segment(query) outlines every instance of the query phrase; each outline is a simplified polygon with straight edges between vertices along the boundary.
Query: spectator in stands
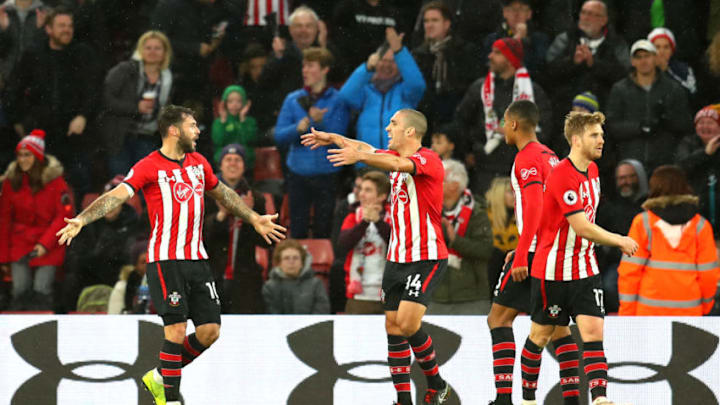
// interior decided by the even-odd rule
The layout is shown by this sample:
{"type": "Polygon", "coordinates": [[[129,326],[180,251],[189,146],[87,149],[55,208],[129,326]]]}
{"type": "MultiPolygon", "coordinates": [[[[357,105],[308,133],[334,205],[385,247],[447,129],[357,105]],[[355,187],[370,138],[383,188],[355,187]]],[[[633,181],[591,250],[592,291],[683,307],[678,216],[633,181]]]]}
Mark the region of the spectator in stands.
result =
{"type": "Polygon", "coordinates": [[[308,237],[311,207],[314,207],[314,213],[312,238],[330,238],[339,169],[326,159],[328,146],[314,150],[304,147],[300,142],[300,136],[308,132],[311,127],[325,131],[340,133],[346,133],[350,116],[348,107],[334,88],[327,86],[327,77],[333,57],[328,50],[323,48],[308,48],[303,53],[303,65],[302,70],[304,87],[288,94],[282,106],[275,129],[275,140],[281,146],[288,147],[289,151],[286,162],[289,172],[287,176],[291,227],[289,232],[293,238],[302,239],[308,237]]]}
{"type": "Polygon", "coordinates": [[[145,313],[148,308],[138,308],[136,304],[137,302],[137,291],[142,283],[148,284],[145,276],[147,265],[147,240],[141,240],[134,243],[130,249],[130,264],[126,265],[121,268],[118,280],[114,285],[108,304],[108,314],[145,313]]]}
{"type": "Polygon", "coordinates": [[[160,31],[147,31],[138,40],[133,57],[114,66],[106,75],[103,91],[103,111],[99,119],[99,130],[108,153],[108,168],[111,175],[127,173],[134,164],[160,146],[160,138],[157,132],[157,119],[159,110],[170,102],[170,98],[173,88],[173,73],[168,69],[172,56],[172,51],[168,38],[160,31]]]}
{"type": "Polygon", "coordinates": [[[402,33],[403,27],[398,10],[388,5],[388,0],[341,0],[335,5],[329,29],[329,35],[338,50],[338,61],[344,74],[349,74],[354,66],[364,63],[366,56],[372,53],[383,41],[386,37],[386,28],[390,27],[402,33]]]}
{"type": "Polygon", "coordinates": [[[698,74],[698,93],[695,106],[697,109],[710,104],[715,104],[720,102],[720,30],[714,37],[707,49],[706,54],[698,74]]]}
{"type": "Polygon", "coordinates": [[[656,47],[656,63],[658,68],[662,71],[666,73],[684,87],[692,97],[697,91],[695,75],[693,69],[686,63],[681,61],[674,57],[676,50],[676,43],[674,34],[668,28],[656,28],[649,33],[647,39],[656,47]]]}
{"type": "MultiPolygon", "coordinates": [[[[571,111],[575,111],[593,113],[600,110],[598,99],[592,92],[586,91],[575,96],[572,102],[572,106],[571,111]]],[[[558,156],[567,156],[569,153],[570,147],[565,137],[561,135],[553,137],[550,143],[552,149],[556,152],[558,156]]]]}
{"type": "MultiPolygon", "coordinates": [[[[470,2],[465,0],[441,0],[452,10],[453,18],[453,34],[458,36],[467,41],[475,43],[479,46],[482,45],[478,40],[484,38],[497,28],[497,22],[502,16],[501,5],[499,1],[474,1],[470,2]]],[[[414,45],[418,45],[422,43],[425,37],[424,33],[423,14],[418,12],[413,29],[412,40],[414,45]]],[[[427,3],[431,0],[422,0],[422,3],[427,3]]]]}
{"type": "Polygon", "coordinates": [[[720,156],[717,152],[720,147],[720,105],[715,104],[706,107],[697,112],[695,119],[695,134],[685,136],[677,147],[676,156],[676,161],[685,171],[692,187],[699,199],[700,213],[709,220],[715,229],[719,229],[720,223],[720,186],[717,185],[720,178],[720,156]]]}
{"type": "Polygon", "coordinates": [[[547,51],[545,72],[548,86],[553,89],[553,105],[558,107],[558,113],[564,117],[566,108],[576,94],[585,91],[592,91],[598,98],[602,106],[606,104],[609,87],[625,76],[630,67],[628,47],[625,41],[608,28],[608,10],[604,2],[599,0],[591,0],[583,3],[576,29],[563,32],[556,37],[547,51]]]}
{"type": "Polygon", "coordinates": [[[505,175],[510,172],[517,149],[506,145],[504,139],[504,130],[500,121],[507,106],[513,101],[521,99],[528,99],[535,102],[540,110],[541,122],[537,131],[540,139],[544,142],[551,133],[551,106],[542,88],[532,79],[523,65],[523,49],[521,41],[513,38],[503,38],[495,41],[488,56],[490,70],[486,77],[478,79],[470,86],[456,111],[456,119],[465,137],[466,153],[476,154],[473,180],[470,188],[477,194],[484,193],[494,177],[505,175]]]}
{"type": "MultiPolygon", "coordinates": [[[[264,313],[261,293],[263,278],[263,270],[255,259],[256,247],[268,247],[265,242],[252,227],[233,217],[220,204],[206,203],[206,221],[203,229],[211,267],[218,285],[223,287],[222,301],[224,313],[264,313]]],[[[231,144],[224,147],[220,155],[220,171],[219,180],[242,196],[246,205],[261,215],[266,214],[264,195],[251,188],[244,176],[246,166],[244,162],[245,152],[240,144],[231,144]]]]}
{"type": "Polygon", "coordinates": [[[387,201],[390,190],[390,183],[386,174],[376,170],[372,170],[363,175],[359,192],[360,205],[345,218],[338,240],[341,255],[345,258],[344,266],[347,286],[346,290],[347,298],[345,312],[349,314],[384,314],[381,302],[381,288],[391,227],[390,223],[389,208],[387,201]]]}
{"type": "Polygon", "coordinates": [[[216,14],[211,0],[159,0],[153,14],[151,22],[153,29],[164,32],[170,40],[174,53],[172,68],[175,80],[173,99],[182,104],[195,103],[199,102],[209,107],[211,99],[211,86],[208,86],[210,65],[212,60],[211,56],[221,44],[225,34],[224,26],[220,22],[224,16],[216,14]]]}
{"type": "Polygon", "coordinates": [[[443,161],[445,172],[443,187],[443,232],[448,245],[448,270],[439,283],[428,307],[428,314],[463,315],[488,315],[491,303],[489,290],[487,265],[493,250],[492,240],[493,236],[491,225],[487,213],[487,203],[480,197],[474,196],[469,188],[467,171],[461,162],[451,159],[443,161]]]}
{"type": "MultiPolygon", "coordinates": [[[[26,49],[39,43],[42,39],[43,34],[42,29],[45,22],[46,13],[43,2],[39,0],[9,0],[0,5],[0,60],[0,82],[8,79],[13,69],[17,64],[26,49]]],[[[0,84],[0,90],[2,90],[2,84],[0,84]]]]}
{"type": "Polygon", "coordinates": [[[425,36],[424,43],[412,51],[413,56],[422,73],[427,86],[423,99],[419,103],[418,109],[424,113],[433,127],[452,121],[454,111],[467,88],[480,74],[483,69],[482,65],[476,62],[478,51],[476,47],[458,37],[451,32],[452,15],[448,6],[441,1],[433,1],[424,5],[421,12],[423,20],[425,36]]]}
{"type": "Polygon", "coordinates": [[[421,99],[426,87],[422,74],[408,49],[402,45],[403,34],[398,34],[394,28],[386,28],[386,46],[382,46],[368,57],[367,62],[358,66],[340,90],[340,96],[354,109],[359,111],[359,115],[356,130],[358,139],[380,149],[387,149],[388,139],[385,129],[389,122],[392,115],[398,110],[404,108],[415,108],[421,99]]]}
{"type": "Polygon", "coordinates": [[[270,277],[263,287],[262,292],[268,314],[328,314],[330,310],[328,298],[322,281],[314,275],[314,271],[311,267],[311,257],[297,240],[287,239],[277,245],[273,253],[273,268],[270,273],[270,277]]]}
{"type": "MultiPolygon", "coordinates": [[[[620,161],[615,170],[615,195],[604,201],[599,206],[596,218],[596,223],[608,231],[621,234],[626,234],[630,228],[633,218],[642,211],[642,204],[647,197],[648,189],[648,182],[647,175],[643,166],[639,161],[632,159],[620,161]]],[[[618,275],[617,270],[621,257],[620,251],[603,246],[597,246],[596,253],[605,291],[604,298],[606,312],[617,312],[619,303],[617,293],[617,281],[618,275]]]]}
{"type": "Polygon", "coordinates": [[[456,144],[458,136],[456,126],[452,124],[446,124],[433,132],[431,136],[431,149],[439,155],[442,160],[447,160],[452,158],[456,153],[456,144]]]}
{"type": "MultiPolygon", "coordinates": [[[[63,290],[64,303],[67,310],[75,310],[74,306],[81,291],[86,287],[101,284],[112,286],[118,279],[119,272],[122,266],[131,263],[128,253],[138,234],[138,216],[135,210],[128,204],[124,204],[107,214],[99,220],[87,226],[87,231],[77,237],[67,251],[64,268],[66,275],[65,284],[63,290]]],[[[104,192],[109,191],[122,182],[124,175],[117,175],[105,185],[104,192]]]]}
{"type": "Polygon", "coordinates": [[[709,313],[713,305],[720,272],[717,253],[711,225],[698,212],[698,199],[693,193],[680,167],[664,165],[657,168],[650,179],[649,199],[643,204],[644,212],[636,216],[630,229],[629,236],[638,242],[639,248],[633,257],[624,256],[618,269],[619,275],[620,315],[700,316],[709,313]]]}
{"type": "Polygon", "coordinates": [[[673,149],[669,145],[677,144],[682,136],[690,132],[692,127],[687,92],[674,80],[660,72],[656,64],[656,50],[648,40],[637,40],[631,48],[633,71],[629,76],[613,85],[608,102],[607,113],[607,129],[608,137],[616,147],[617,159],[637,159],[651,172],[657,166],[673,162],[673,149]]]}
{"type": "Polygon", "coordinates": [[[255,158],[254,148],[257,143],[257,133],[258,129],[256,120],[247,114],[251,107],[251,102],[248,98],[244,88],[238,85],[231,85],[224,90],[219,107],[219,117],[213,122],[212,131],[212,138],[215,148],[214,159],[216,163],[220,163],[220,156],[224,147],[230,144],[237,144],[242,145],[245,153],[244,160],[247,170],[251,170],[254,166],[255,158]]]}
{"type": "Polygon", "coordinates": [[[518,243],[519,234],[516,222],[514,206],[515,202],[514,195],[509,177],[496,177],[492,182],[485,196],[488,205],[487,212],[491,224],[493,236],[493,250],[490,258],[488,262],[488,270],[489,292],[492,295],[499,278],[507,253],[515,249],[518,243]]]}
{"type": "Polygon", "coordinates": [[[532,76],[539,77],[539,73],[541,73],[545,64],[545,58],[550,42],[546,34],[535,29],[531,22],[533,14],[532,5],[530,0],[503,0],[503,21],[496,31],[485,37],[483,44],[484,53],[487,54],[491,52],[493,43],[500,38],[511,37],[522,41],[524,53],[523,62],[526,68],[532,76]]]}
{"type": "Polygon", "coordinates": [[[289,30],[292,40],[288,42],[278,36],[273,39],[272,46],[273,50],[263,69],[259,82],[263,93],[261,96],[263,105],[272,109],[276,117],[284,97],[288,94],[304,85],[303,74],[303,52],[315,44],[322,48],[326,48],[327,44],[326,38],[322,38],[322,41],[318,41],[319,25],[319,18],[313,10],[305,6],[301,6],[293,11],[289,18],[290,23],[289,30]]]}
{"type": "Polygon", "coordinates": [[[59,6],[47,15],[45,27],[47,42],[25,50],[8,84],[4,101],[9,120],[14,126],[18,136],[24,136],[26,128],[43,128],[47,134],[47,150],[57,158],[65,168],[67,179],[79,199],[88,189],[90,184],[86,154],[89,138],[86,132],[88,120],[92,118],[98,101],[99,73],[93,55],[89,48],[73,40],[73,15],[69,10],[59,6]]]}
{"type": "Polygon", "coordinates": [[[30,309],[39,309],[48,310],[53,308],[52,298],[56,269],[62,265],[65,257],[65,247],[58,245],[56,234],[64,225],[63,218],[72,217],[73,211],[68,187],[63,178],[63,167],[55,157],[45,153],[44,130],[34,130],[18,143],[16,149],[16,160],[9,165],[0,196],[0,268],[3,274],[12,273],[12,307],[17,310],[30,309]]]}
{"type": "Polygon", "coordinates": [[[249,114],[256,119],[258,128],[261,134],[274,125],[276,121],[276,115],[273,111],[278,107],[275,105],[270,105],[270,100],[265,97],[265,92],[261,87],[260,78],[268,58],[266,50],[259,43],[250,43],[244,51],[238,70],[238,82],[246,91],[249,100],[254,100],[253,104],[250,108],[249,114]]]}

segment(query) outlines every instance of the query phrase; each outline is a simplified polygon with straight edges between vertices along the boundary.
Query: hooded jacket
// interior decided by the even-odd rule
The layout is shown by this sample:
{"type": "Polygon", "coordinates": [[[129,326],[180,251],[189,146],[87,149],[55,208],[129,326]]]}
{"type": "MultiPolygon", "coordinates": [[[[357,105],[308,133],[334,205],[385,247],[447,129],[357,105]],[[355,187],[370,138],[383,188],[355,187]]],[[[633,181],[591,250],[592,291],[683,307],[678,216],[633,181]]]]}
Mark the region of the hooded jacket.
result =
{"type": "Polygon", "coordinates": [[[27,15],[24,22],[21,22],[15,0],[7,0],[0,7],[4,7],[9,19],[9,24],[6,30],[0,30],[0,75],[6,79],[10,75],[13,68],[18,62],[24,50],[38,43],[44,38],[44,30],[37,27],[37,10],[44,6],[40,0],[34,0],[30,5],[27,11],[27,15]]]}
{"type": "MultiPolygon", "coordinates": [[[[63,218],[74,216],[69,190],[63,178],[63,167],[57,159],[50,155],[45,155],[48,162],[42,173],[42,188],[33,194],[28,182],[27,175],[25,175],[21,186],[17,191],[12,188],[9,179],[3,183],[0,201],[0,263],[8,263],[15,262],[31,252],[36,244],[41,244],[47,251],[46,255],[29,260],[29,266],[62,266],[65,256],[65,247],[58,245],[56,234],[65,224],[63,218]]],[[[9,165],[5,175],[9,178],[19,170],[16,160],[9,165]]]]}
{"type": "Polygon", "coordinates": [[[312,258],[308,253],[303,268],[297,278],[288,278],[279,267],[275,267],[271,270],[269,279],[262,288],[262,292],[268,314],[328,314],[330,310],[329,300],[324,286],[321,280],[315,276],[315,271],[311,268],[312,258]]]}
{"type": "Polygon", "coordinates": [[[633,257],[623,256],[618,271],[618,290],[620,302],[619,315],[699,316],[708,313],[713,306],[720,270],[712,229],[709,223],[698,213],[698,198],[691,195],[673,195],[648,199],[642,206],[646,211],[636,216],[628,235],[639,243],[639,249],[633,257]]]}

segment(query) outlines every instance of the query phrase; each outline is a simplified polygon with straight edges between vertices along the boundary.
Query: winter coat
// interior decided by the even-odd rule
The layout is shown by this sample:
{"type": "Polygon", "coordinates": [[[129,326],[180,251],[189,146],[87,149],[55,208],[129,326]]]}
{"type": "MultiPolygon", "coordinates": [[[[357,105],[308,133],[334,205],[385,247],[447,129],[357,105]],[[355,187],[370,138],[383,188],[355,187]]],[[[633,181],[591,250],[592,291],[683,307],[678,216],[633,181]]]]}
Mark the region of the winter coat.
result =
{"type": "Polygon", "coordinates": [[[340,95],[350,107],[360,112],[356,128],[358,139],[380,149],[387,149],[388,139],[385,129],[394,113],[403,108],[415,108],[422,98],[426,88],[426,84],[421,72],[407,48],[403,47],[394,57],[401,79],[384,94],[377,90],[371,82],[374,72],[368,71],[365,63],[358,66],[340,90],[340,95]]]}
{"type": "Polygon", "coordinates": [[[220,162],[220,155],[223,148],[227,145],[235,143],[243,146],[245,150],[244,160],[245,160],[246,171],[254,167],[255,157],[255,147],[258,140],[257,132],[258,128],[256,120],[252,117],[247,116],[243,122],[240,122],[239,117],[228,115],[224,124],[219,117],[214,120],[212,127],[212,139],[215,149],[214,156],[214,160],[219,166],[220,162]]]}
{"type": "MultiPolygon", "coordinates": [[[[63,167],[57,159],[50,155],[46,155],[48,163],[42,174],[43,187],[34,195],[25,176],[21,186],[17,191],[12,188],[8,179],[3,183],[0,198],[0,263],[8,263],[15,262],[31,252],[36,244],[40,244],[48,251],[45,255],[30,260],[30,266],[62,266],[65,256],[65,247],[58,244],[56,233],[65,226],[64,218],[74,216],[67,184],[63,178],[63,167]]],[[[11,162],[5,175],[9,177],[18,170],[17,162],[11,162]]]]}
{"type": "MultiPolygon", "coordinates": [[[[490,299],[489,292],[487,265],[493,250],[493,237],[492,228],[487,213],[487,205],[484,199],[475,196],[475,204],[464,236],[457,235],[455,239],[448,244],[448,248],[457,251],[460,256],[460,267],[453,266],[454,260],[449,260],[447,270],[437,286],[432,298],[433,301],[443,303],[458,303],[470,301],[490,299]]],[[[449,241],[446,235],[444,240],[449,241]]]]}
{"type": "Polygon", "coordinates": [[[720,270],[712,229],[708,222],[697,213],[697,197],[690,195],[675,195],[649,199],[642,206],[647,211],[636,216],[628,235],[639,243],[639,249],[633,257],[623,256],[618,271],[618,289],[620,301],[619,315],[700,316],[709,312],[713,306],[720,270]]]}
{"type": "MultiPolygon", "coordinates": [[[[141,73],[142,66],[138,60],[131,59],[121,62],[110,69],[105,78],[103,89],[103,109],[98,121],[99,130],[105,145],[111,153],[118,153],[124,142],[126,136],[135,131],[136,127],[141,116],[138,110],[138,104],[142,97],[142,91],[144,84],[144,79],[141,73]]],[[[160,108],[169,104],[173,85],[172,74],[169,69],[164,69],[160,75],[161,86],[158,101],[160,108]]]]}
{"type": "Polygon", "coordinates": [[[37,28],[36,15],[38,9],[44,6],[40,0],[34,0],[30,6],[24,23],[21,22],[15,4],[15,0],[8,0],[0,7],[4,7],[9,19],[9,24],[6,30],[0,30],[0,77],[7,80],[20,58],[24,50],[39,43],[44,37],[44,30],[37,28]]]}
{"type": "Polygon", "coordinates": [[[617,159],[635,159],[641,161],[650,173],[659,165],[672,163],[674,150],[670,145],[676,145],[684,135],[694,130],[688,102],[688,94],[680,84],[658,70],[656,79],[649,91],[639,86],[631,76],[625,78],[613,85],[606,110],[607,120],[607,137],[615,147],[617,159]],[[646,135],[642,132],[642,127],[650,127],[650,133],[646,135]]]}
{"type": "MultiPolygon", "coordinates": [[[[305,117],[309,117],[308,113],[303,106],[305,100],[311,95],[303,88],[288,94],[282,105],[275,129],[275,140],[278,145],[290,147],[286,161],[288,167],[293,173],[303,176],[310,176],[334,173],[340,170],[327,160],[327,150],[333,146],[320,147],[314,150],[304,146],[300,142],[300,134],[296,129],[298,122],[305,117]]],[[[313,105],[319,109],[328,108],[321,122],[310,121],[310,126],[322,131],[333,132],[342,134],[346,133],[350,117],[348,106],[340,96],[338,91],[333,88],[327,88],[313,105]]]]}
{"type": "Polygon", "coordinates": [[[310,266],[311,260],[309,254],[303,269],[297,278],[288,278],[279,267],[272,268],[269,279],[261,289],[268,313],[273,314],[328,314],[330,310],[329,300],[324,286],[321,280],[315,276],[314,271],[310,266]]]}
{"type": "Polygon", "coordinates": [[[675,163],[682,167],[695,194],[699,196],[699,201],[700,213],[711,222],[716,230],[720,224],[720,185],[717,183],[720,178],[720,154],[707,155],[705,152],[705,146],[697,134],[685,136],[680,142],[676,149],[675,163]]]}

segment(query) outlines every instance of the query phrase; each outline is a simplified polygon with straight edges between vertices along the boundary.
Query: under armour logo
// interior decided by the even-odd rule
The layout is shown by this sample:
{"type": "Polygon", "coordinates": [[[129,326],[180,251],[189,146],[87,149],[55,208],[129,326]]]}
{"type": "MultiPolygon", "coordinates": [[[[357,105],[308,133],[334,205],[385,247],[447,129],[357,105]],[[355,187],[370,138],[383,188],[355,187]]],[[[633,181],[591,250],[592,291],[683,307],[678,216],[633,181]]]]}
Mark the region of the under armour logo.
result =
{"type": "Polygon", "coordinates": [[[138,330],[138,355],[134,364],[103,360],[87,361],[64,364],[60,362],[57,345],[57,321],[49,321],[27,328],[16,333],[11,337],[12,345],[18,355],[30,365],[41,371],[20,386],[15,393],[11,401],[11,405],[24,405],[28,404],[47,405],[53,405],[57,403],[57,392],[60,382],[65,379],[90,383],[105,383],[133,379],[138,387],[138,405],[152,405],[152,400],[148,394],[143,392],[141,378],[146,371],[157,365],[158,361],[157,354],[162,343],[164,334],[162,326],[151,322],[139,321],[138,330]],[[89,365],[98,365],[113,366],[123,370],[122,374],[113,377],[91,378],[75,374],[72,370],[89,365]],[[45,345],[36,345],[39,341],[53,343],[45,345]]]}
{"type": "MultiPolygon", "coordinates": [[[[387,366],[387,361],[373,360],[338,364],[334,354],[334,321],[323,321],[309,326],[294,332],[287,337],[289,347],[298,359],[310,367],[316,370],[316,373],[308,377],[294,388],[287,400],[287,405],[301,405],[317,403],[319,398],[330,398],[329,404],[333,403],[335,383],[339,380],[346,380],[364,383],[391,383],[391,377],[371,378],[362,377],[349,373],[352,369],[363,366],[374,365],[382,365],[387,366]],[[320,346],[324,350],[316,350],[320,346]]],[[[438,347],[442,347],[442,351],[438,354],[437,361],[440,366],[449,361],[459,348],[462,338],[453,332],[431,324],[423,323],[424,330],[432,336],[438,347]]],[[[425,387],[425,378],[419,366],[413,364],[411,371],[411,378],[418,387],[425,387]]],[[[446,405],[460,405],[460,399],[454,395],[447,400],[446,405]]],[[[423,403],[424,390],[418,390],[417,403],[423,403]]]]}
{"type": "Polygon", "coordinates": [[[411,290],[409,291],[408,292],[408,296],[412,296],[419,297],[419,291],[417,290],[411,290]]]}
{"type": "MultiPolygon", "coordinates": [[[[703,382],[691,375],[692,371],[698,368],[708,361],[717,349],[720,339],[716,336],[704,330],[679,322],[672,322],[672,355],[667,365],[636,362],[621,362],[608,364],[609,375],[606,384],[642,384],[654,382],[665,381],[669,384],[672,394],[672,399],[669,405],[706,404],[713,405],[718,405],[718,401],[710,388],[703,382]],[[643,367],[656,372],[648,377],[631,380],[615,378],[610,375],[612,369],[626,366],[643,367]]],[[[544,403],[563,403],[560,384],[556,384],[548,393],[544,403]]],[[[583,372],[582,358],[580,358],[580,398],[587,398],[587,378],[583,372]]],[[[574,324],[571,328],[576,342],[583,342],[574,324]]],[[[548,345],[548,352],[557,360],[554,352],[548,345]]]]}

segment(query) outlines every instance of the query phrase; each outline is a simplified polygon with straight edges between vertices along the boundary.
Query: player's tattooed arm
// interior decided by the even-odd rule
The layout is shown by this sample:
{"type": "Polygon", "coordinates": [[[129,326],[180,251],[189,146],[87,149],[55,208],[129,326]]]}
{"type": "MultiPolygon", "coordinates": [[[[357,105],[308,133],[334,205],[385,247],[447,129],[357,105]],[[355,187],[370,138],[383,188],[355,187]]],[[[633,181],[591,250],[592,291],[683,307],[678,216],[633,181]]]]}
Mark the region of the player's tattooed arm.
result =
{"type": "Polygon", "coordinates": [[[83,225],[86,225],[103,217],[108,213],[120,206],[130,198],[130,193],[127,191],[126,186],[121,184],[112,190],[99,197],[95,200],[76,217],[81,220],[83,225]]]}
{"type": "Polygon", "coordinates": [[[253,223],[257,220],[258,214],[245,204],[241,197],[233,190],[220,181],[215,188],[206,193],[216,200],[234,216],[250,223],[253,223]]]}

